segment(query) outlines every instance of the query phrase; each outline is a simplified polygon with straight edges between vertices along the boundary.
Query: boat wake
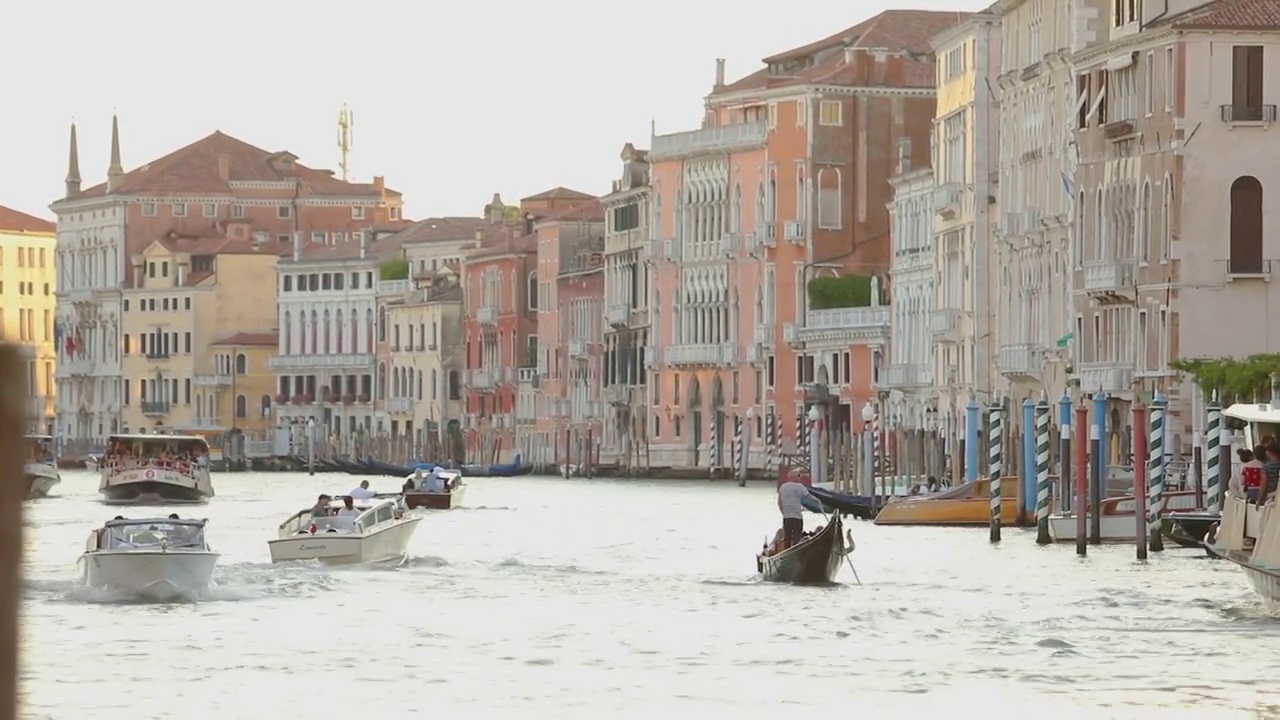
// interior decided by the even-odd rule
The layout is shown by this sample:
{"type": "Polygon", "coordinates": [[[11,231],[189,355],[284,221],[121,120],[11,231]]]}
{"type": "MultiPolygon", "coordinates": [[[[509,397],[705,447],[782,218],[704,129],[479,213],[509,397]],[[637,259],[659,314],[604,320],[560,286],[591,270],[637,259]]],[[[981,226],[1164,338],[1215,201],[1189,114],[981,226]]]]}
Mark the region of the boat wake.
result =
{"type": "Polygon", "coordinates": [[[428,556],[409,556],[398,566],[403,569],[428,569],[445,567],[451,564],[443,558],[428,556]]]}
{"type": "MultiPolygon", "coordinates": [[[[259,563],[243,563],[217,567],[210,586],[188,597],[186,602],[224,602],[247,601],[275,597],[308,597],[333,589],[338,583],[317,563],[297,563],[288,568],[259,563]]],[[[94,604],[175,604],[168,602],[159,602],[126,592],[86,586],[79,579],[61,578],[25,579],[24,588],[28,597],[47,601],[94,604]]]]}
{"type": "Polygon", "coordinates": [[[605,571],[582,568],[576,565],[539,564],[526,562],[514,557],[509,557],[496,564],[501,568],[516,568],[533,572],[544,572],[582,575],[605,576],[615,574],[605,571]]]}

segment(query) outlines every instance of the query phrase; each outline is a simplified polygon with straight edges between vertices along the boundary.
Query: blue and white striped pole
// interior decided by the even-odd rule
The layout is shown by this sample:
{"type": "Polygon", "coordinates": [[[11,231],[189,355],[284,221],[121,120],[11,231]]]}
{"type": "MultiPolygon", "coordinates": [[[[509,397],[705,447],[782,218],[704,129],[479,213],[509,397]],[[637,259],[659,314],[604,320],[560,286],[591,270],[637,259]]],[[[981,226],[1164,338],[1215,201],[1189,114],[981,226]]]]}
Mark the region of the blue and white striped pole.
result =
{"type": "Polygon", "coordinates": [[[1149,420],[1148,465],[1148,527],[1149,539],[1148,546],[1151,551],[1163,551],[1163,542],[1160,528],[1165,486],[1165,459],[1164,446],[1167,399],[1162,395],[1157,395],[1150,407],[1149,420]]]}

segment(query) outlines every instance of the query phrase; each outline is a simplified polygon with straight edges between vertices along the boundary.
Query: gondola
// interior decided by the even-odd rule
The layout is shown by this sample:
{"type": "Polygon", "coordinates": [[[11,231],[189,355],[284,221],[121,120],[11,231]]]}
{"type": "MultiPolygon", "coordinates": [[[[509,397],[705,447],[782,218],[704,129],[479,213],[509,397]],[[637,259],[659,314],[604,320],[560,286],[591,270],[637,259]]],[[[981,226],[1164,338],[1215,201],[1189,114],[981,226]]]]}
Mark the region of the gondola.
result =
{"type": "Polygon", "coordinates": [[[819,584],[833,582],[844,560],[846,549],[840,514],[834,514],[820,532],[803,540],[799,543],[774,555],[757,555],[757,569],[764,581],[797,584],[819,584]]]}

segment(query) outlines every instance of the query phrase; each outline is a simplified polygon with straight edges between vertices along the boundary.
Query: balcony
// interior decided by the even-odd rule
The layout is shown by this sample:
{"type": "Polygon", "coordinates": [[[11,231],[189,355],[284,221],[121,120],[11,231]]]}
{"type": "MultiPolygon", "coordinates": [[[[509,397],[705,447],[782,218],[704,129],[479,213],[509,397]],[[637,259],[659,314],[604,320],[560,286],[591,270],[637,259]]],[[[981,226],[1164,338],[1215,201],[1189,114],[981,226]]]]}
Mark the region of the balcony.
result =
{"type": "Polygon", "coordinates": [[[701,155],[729,153],[763,146],[767,138],[768,128],[766,121],[704,128],[698,130],[653,136],[651,140],[649,157],[651,161],[696,157],[701,155]]]}
{"type": "Polygon", "coordinates": [[[387,411],[393,414],[412,414],[414,409],[414,402],[413,398],[405,397],[394,397],[387,400],[387,411]]]}
{"type": "Polygon", "coordinates": [[[498,315],[496,306],[489,305],[485,305],[478,308],[476,315],[478,324],[492,326],[496,324],[497,316],[498,315]]]}
{"type": "Polygon", "coordinates": [[[604,388],[604,394],[606,402],[615,405],[626,405],[630,403],[630,396],[631,386],[620,384],[614,384],[604,388]]]}
{"type": "Polygon", "coordinates": [[[629,322],[631,309],[627,303],[616,303],[608,306],[606,313],[606,320],[609,326],[616,328],[626,328],[629,322]]]}
{"type": "Polygon", "coordinates": [[[733,344],[729,343],[721,344],[694,344],[676,345],[668,347],[666,361],[667,365],[701,366],[713,366],[728,365],[735,362],[737,353],[733,344]]]}
{"type": "Polygon", "coordinates": [[[575,359],[585,359],[588,354],[588,343],[578,340],[571,340],[566,343],[566,352],[569,357],[575,359]]]}
{"type": "Polygon", "coordinates": [[[147,351],[145,354],[146,359],[150,361],[164,361],[170,359],[171,353],[165,350],[159,350],[157,351],[147,351]]]}
{"type": "Polygon", "coordinates": [[[963,197],[963,185],[956,182],[952,182],[937,185],[933,192],[933,205],[935,213],[943,219],[953,219],[961,212],[963,197]]]}
{"type": "Polygon", "coordinates": [[[664,239],[648,239],[645,244],[645,250],[646,256],[644,259],[655,263],[665,258],[664,253],[664,239]]]}
{"type": "Polygon", "coordinates": [[[929,365],[913,363],[900,363],[887,366],[882,373],[879,386],[886,389],[910,389],[932,386],[932,374],[929,365]]]}
{"type": "Polygon", "coordinates": [[[958,342],[962,339],[964,313],[960,310],[948,308],[935,310],[930,313],[930,331],[936,342],[953,343],[958,342]]]}
{"type": "Polygon", "coordinates": [[[517,370],[517,375],[518,383],[531,385],[536,388],[539,383],[537,368],[529,367],[522,367],[517,370]]]}
{"type": "Polygon", "coordinates": [[[377,287],[377,293],[381,296],[393,296],[404,295],[415,289],[413,281],[408,279],[401,280],[379,280],[377,287]]]}
{"type": "Polygon", "coordinates": [[[681,260],[683,256],[683,251],[682,246],[679,240],[675,238],[663,240],[663,258],[672,262],[677,262],[681,260]]]}
{"type": "Polygon", "coordinates": [[[807,233],[804,221],[796,220],[791,220],[784,223],[784,237],[787,242],[798,245],[804,245],[807,233]]]}
{"type": "Polygon", "coordinates": [[[75,358],[62,361],[57,364],[57,374],[74,377],[83,376],[89,376],[95,374],[97,367],[95,361],[87,359],[78,356],[75,358]]]}
{"type": "Polygon", "coordinates": [[[1277,117],[1277,105],[1235,105],[1227,104],[1220,107],[1221,122],[1228,124],[1251,124],[1264,125],[1274,123],[1277,117]]]}
{"type": "Polygon", "coordinates": [[[774,325],[770,324],[761,324],[759,323],[754,326],[753,341],[756,344],[772,347],[775,343],[776,334],[774,325]]]}
{"type": "Polygon", "coordinates": [[[776,248],[776,241],[772,234],[768,234],[762,231],[746,234],[746,247],[749,254],[756,257],[764,257],[767,248],[776,248]]]}
{"type": "Polygon", "coordinates": [[[339,369],[370,370],[374,362],[374,355],[366,353],[350,354],[314,355],[285,355],[273,357],[268,361],[268,365],[272,370],[281,371],[302,371],[318,369],[339,369]]]}
{"type": "Polygon", "coordinates": [[[1134,363],[1109,361],[1109,362],[1082,363],[1074,375],[1079,382],[1080,391],[1087,393],[1101,390],[1108,393],[1129,392],[1132,388],[1135,372],[1134,363]]]}
{"type": "Polygon", "coordinates": [[[224,374],[215,374],[213,375],[199,375],[193,377],[193,384],[198,387],[223,387],[231,385],[231,376],[224,374]]]}
{"type": "Polygon", "coordinates": [[[1019,343],[1015,344],[1001,345],[998,350],[997,365],[1002,375],[1012,378],[1036,378],[1040,377],[1043,365],[1043,347],[1037,343],[1019,343]]]}
{"type": "Polygon", "coordinates": [[[737,256],[743,248],[742,235],[737,233],[726,233],[721,236],[720,241],[721,253],[727,258],[732,258],[737,256]]]}
{"type": "Polygon", "coordinates": [[[150,417],[168,416],[170,409],[170,403],[166,401],[141,401],[141,408],[143,415],[150,417]]]}
{"type": "Polygon", "coordinates": [[[469,371],[467,378],[467,384],[472,390],[487,391],[492,390],[497,386],[498,380],[498,374],[495,370],[489,369],[476,369],[469,371]]]}
{"type": "Polygon", "coordinates": [[[1108,259],[1085,262],[1083,270],[1084,280],[1083,284],[1085,292],[1091,297],[1103,303],[1108,303],[1134,300],[1136,296],[1135,275],[1134,270],[1135,264],[1132,259],[1108,259]]]}
{"type": "Polygon", "coordinates": [[[807,311],[804,325],[788,322],[784,327],[784,341],[794,346],[812,342],[833,342],[841,344],[856,343],[869,343],[880,344],[887,340],[889,328],[889,306],[871,306],[867,307],[836,308],[807,311]]]}
{"type": "Polygon", "coordinates": [[[606,255],[612,255],[643,247],[645,242],[639,227],[628,230],[606,234],[604,250],[606,255]]]}
{"type": "Polygon", "coordinates": [[[646,346],[645,351],[645,368],[651,370],[656,369],[662,361],[662,346],[646,346]]]}

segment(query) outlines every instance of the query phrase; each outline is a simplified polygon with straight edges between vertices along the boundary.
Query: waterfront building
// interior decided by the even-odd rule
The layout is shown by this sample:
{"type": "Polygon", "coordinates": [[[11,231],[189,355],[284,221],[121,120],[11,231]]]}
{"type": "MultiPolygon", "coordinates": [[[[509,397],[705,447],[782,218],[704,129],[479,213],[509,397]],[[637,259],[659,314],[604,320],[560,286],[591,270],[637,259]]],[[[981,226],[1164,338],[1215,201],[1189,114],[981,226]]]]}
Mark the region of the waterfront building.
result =
{"type": "Polygon", "coordinates": [[[999,107],[995,94],[1002,45],[1000,17],[988,14],[974,14],[931,39],[936,56],[937,104],[934,125],[934,237],[932,241],[935,295],[928,325],[935,359],[930,409],[938,411],[938,420],[954,439],[970,399],[988,405],[997,386],[996,358],[1006,361],[1012,356],[1001,354],[1001,319],[1018,318],[1012,324],[1022,328],[1042,300],[1025,290],[1001,298],[993,278],[999,275],[996,263],[997,173],[1000,155],[999,107]]]}
{"type": "Polygon", "coordinates": [[[449,217],[420,220],[387,240],[400,244],[403,259],[384,263],[378,289],[379,314],[389,329],[387,336],[388,356],[380,361],[389,380],[388,395],[385,405],[389,420],[389,432],[392,438],[409,438],[419,457],[434,459],[461,454],[463,403],[463,371],[461,260],[468,251],[478,246],[491,221],[481,217],[449,217]]]}
{"type": "Polygon", "coordinates": [[[194,376],[193,383],[196,396],[194,420],[190,430],[207,437],[221,433],[239,433],[252,440],[262,442],[269,440],[276,421],[273,411],[277,380],[269,364],[278,349],[278,333],[273,329],[265,332],[237,332],[208,343],[208,354],[197,359],[197,364],[212,366],[212,373],[194,376]]]}
{"type": "Polygon", "coordinates": [[[518,208],[495,208],[499,198],[486,209],[486,216],[507,218],[490,226],[478,248],[467,253],[463,266],[463,336],[465,344],[464,385],[466,413],[463,430],[467,457],[474,461],[510,461],[518,451],[528,461],[555,463],[552,432],[538,424],[516,427],[517,398],[534,399],[537,418],[543,419],[560,410],[560,398],[547,395],[545,388],[551,349],[540,344],[540,310],[556,311],[557,269],[539,267],[539,243],[535,225],[538,220],[597,200],[591,196],[561,187],[521,199],[518,208]],[[537,367],[536,378],[528,371],[537,367]]]}
{"type": "Polygon", "coordinates": [[[222,235],[190,236],[171,231],[128,259],[128,273],[121,290],[121,373],[123,380],[121,432],[166,431],[205,433],[213,446],[220,445],[221,433],[250,425],[261,429],[263,414],[270,416],[273,391],[248,382],[249,352],[215,351],[212,344],[246,332],[256,339],[275,336],[275,318],[262,310],[276,305],[275,278],[278,243],[259,243],[249,238],[249,223],[230,222],[222,235]]]}
{"type": "Polygon", "coordinates": [[[644,453],[649,403],[645,351],[649,345],[651,278],[651,210],[649,190],[648,153],[627,142],[621,153],[623,169],[621,178],[614,180],[611,193],[601,199],[605,215],[604,256],[605,320],[603,386],[605,397],[601,462],[627,467],[639,466],[644,453]]]}
{"type": "Polygon", "coordinates": [[[17,345],[26,355],[27,411],[33,432],[52,434],[56,413],[54,376],[56,359],[54,314],[56,309],[56,227],[52,222],[0,205],[0,341],[17,345]]]}
{"type": "Polygon", "coordinates": [[[935,307],[934,204],[935,189],[933,171],[928,167],[912,169],[908,158],[903,157],[900,174],[889,180],[895,192],[889,207],[891,222],[891,262],[889,281],[892,291],[889,313],[892,335],[888,350],[887,364],[880,372],[877,387],[888,394],[885,419],[889,426],[924,427],[926,410],[936,409],[937,399],[934,394],[934,375],[936,371],[945,373],[950,369],[937,354],[933,341],[931,321],[935,307]]]}
{"type": "Polygon", "coordinates": [[[1280,302],[1273,281],[1273,258],[1280,257],[1280,246],[1264,234],[1274,214],[1265,201],[1266,188],[1280,186],[1280,171],[1271,160],[1276,112],[1265,78],[1280,71],[1280,16],[1275,3],[1247,0],[1239,2],[1184,2],[1167,12],[1157,4],[1132,4],[1097,17],[1093,43],[1075,55],[1076,85],[1083,97],[1074,119],[1081,156],[1078,171],[1075,325],[1077,376],[1082,392],[1105,391],[1111,399],[1113,416],[1125,417],[1130,401],[1162,392],[1170,398],[1171,449],[1175,451],[1199,425],[1201,397],[1169,365],[1176,358],[1240,357],[1280,351],[1280,335],[1272,335],[1269,314],[1254,312],[1280,302]],[[1237,313],[1250,319],[1242,324],[1222,321],[1237,313]]]}
{"type": "Polygon", "coordinates": [[[988,206],[989,213],[999,207],[994,237],[995,257],[988,296],[997,292],[998,319],[990,330],[999,344],[994,358],[986,356],[1000,370],[993,396],[976,398],[983,404],[998,398],[1037,399],[1045,393],[1054,398],[1066,388],[1071,368],[1068,355],[1072,329],[1072,283],[1070,242],[1073,210],[1072,191],[1076,155],[1071,118],[1078,99],[1070,52],[1088,40],[1089,16],[1097,13],[1086,0],[1000,0],[988,10],[999,18],[999,39],[990,36],[986,18],[981,26],[988,29],[987,54],[977,57],[980,75],[987,76],[989,64],[999,60],[998,76],[990,87],[980,77],[977,96],[982,99],[998,86],[1000,147],[996,206],[988,206]]]}
{"type": "Polygon", "coordinates": [[[653,464],[688,466],[728,465],[728,442],[738,421],[754,416],[750,463],[760,465],[764,416],[777,413],[782,431],[794,443],[795,418],[804,416],[806,403],[822,402],[837,433],[861,424],[861,406],[872,399],[874,378],[888,341],[889,311],[880,292],[889,262],[889,182],[901,154],[925,166],[934,111],[934,64],[929,38],[960,21],[964,13],[890,10],[824,39],[764,59],[764,67],[730,84],[720,60],[701,129],[652,137],[649,154],[655,247],[654,288],[650,352],[652,407],[649,450],[653,464]]]}
{"type": "Polygon", "coordinates": [[[73,447],[99,441],[123,427],[122,411],[124,399],[122,291],[133,287],[132,260],[172,231],[189,238],[225,233],[232,225],[243,225],[251,242],[288,248],[305,238],[309,244],[357,244],[369,227],[399,220],[401,195],[385,188],[378,177],[371,183],[354,183],[336,179],[331,172],[307,167],[288,151],[270,152],[218,132],[126,172],[122,161],[119,123],[113,119],[110,159],[106,182],[82,189],[76,128],[72,126],[65,195],[50,205],[57,217],[57,327],[63,339],[58,345],[58,431],[73,447]]]}

